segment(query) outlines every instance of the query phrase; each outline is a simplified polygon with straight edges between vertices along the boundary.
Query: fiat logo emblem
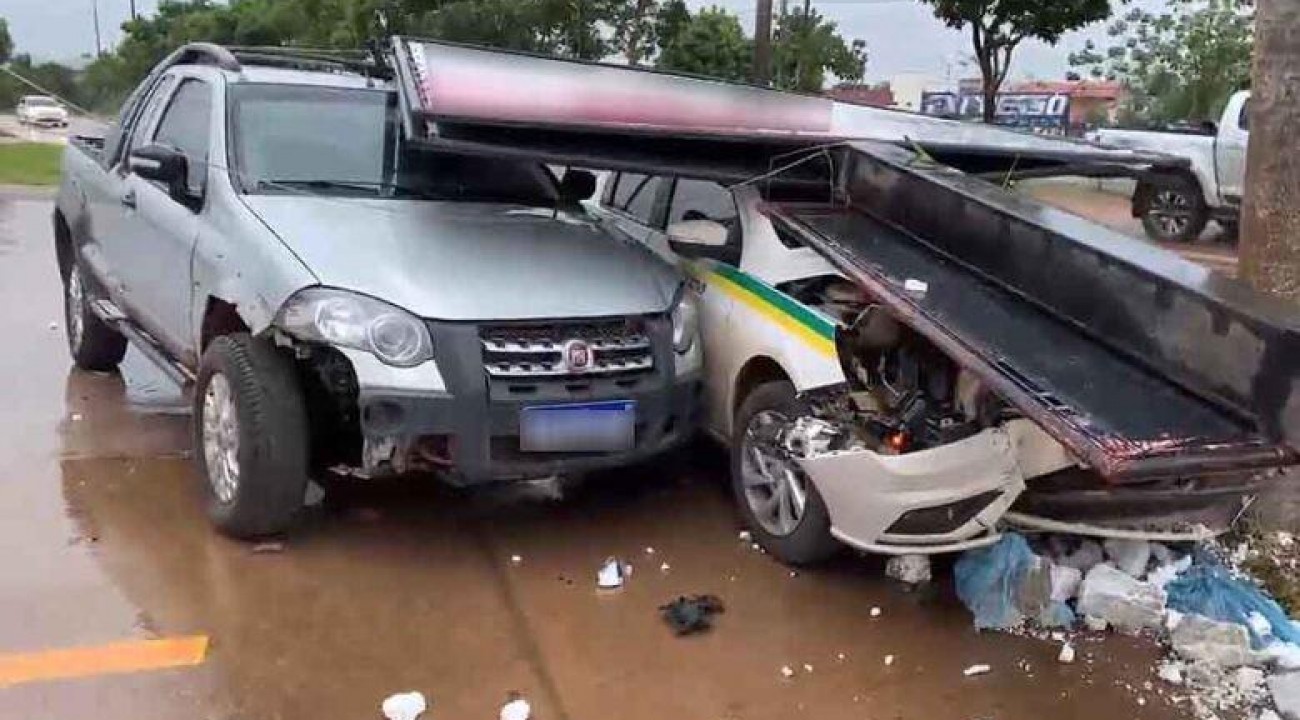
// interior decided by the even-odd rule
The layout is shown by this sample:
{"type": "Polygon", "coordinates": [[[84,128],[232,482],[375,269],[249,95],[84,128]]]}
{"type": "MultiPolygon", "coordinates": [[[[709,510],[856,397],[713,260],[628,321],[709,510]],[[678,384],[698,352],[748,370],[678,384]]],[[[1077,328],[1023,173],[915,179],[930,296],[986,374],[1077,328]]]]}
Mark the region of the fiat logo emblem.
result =
{"type": "Polygon", "coordinates": [[[591,346],[583,340],[574,339],[566,342],[563,347],[563,357],[566,367],[572,372],[583,372],[589,370],[593,361],[591,346]]]}

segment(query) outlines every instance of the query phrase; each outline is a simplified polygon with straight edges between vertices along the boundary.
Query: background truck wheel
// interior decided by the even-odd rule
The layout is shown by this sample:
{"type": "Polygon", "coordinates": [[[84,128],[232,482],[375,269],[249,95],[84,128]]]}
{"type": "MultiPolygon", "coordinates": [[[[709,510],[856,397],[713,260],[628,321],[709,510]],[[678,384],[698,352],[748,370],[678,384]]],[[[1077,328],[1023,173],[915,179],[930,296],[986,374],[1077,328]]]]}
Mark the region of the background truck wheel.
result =
{"type": "Polygon", "coordinates": [[[1145,200],[1141,215],[1142,224],[1147,235],[1154,240],[1168,242],[1192,242],[1199,238],[1209,219],[1209,212],[1200,189],[1191,179],[1176,175],[1158,175],[1149,180],[1149,187],[1145,189],[1145,200]]]}
{"type": "Polygon", "coordinates": [[[308,479],[308,428],[302,392],[293,365],[270,343],[242,333],[215,338],[203,354],[193,398],[193,429],[196,464],[204,484],[208,516],[221,531],[236,538],[249,539],[285,531],[302,505],[308,479]]]}
{"type": "Polygon", "coordinates": [[[745,523],[758,543],[784,563],[795,565],[811,564],[829,558],[840,549],[839,543],[831,536],[829,516],[823,501],[813,484],[793,460],[779,450],[775,436],[786,422],[792,421],[808,410],[797,400],[794,386],[786,380],[759,385],[747,396],[738,411],[735,426],[737,435],[731,449],[731,473],[733,493],[745,523]]]}
{"type": "Polygon", "coordinates": [[[79,265],[75,260],[70,266],[68,277],[64,285],[65,329],[70,352],[75,365],[83,370],[110,371],[118,367],[126,351],[127,342],[125,338],[104,322],[91,309],[92,298],[79,265]]]}

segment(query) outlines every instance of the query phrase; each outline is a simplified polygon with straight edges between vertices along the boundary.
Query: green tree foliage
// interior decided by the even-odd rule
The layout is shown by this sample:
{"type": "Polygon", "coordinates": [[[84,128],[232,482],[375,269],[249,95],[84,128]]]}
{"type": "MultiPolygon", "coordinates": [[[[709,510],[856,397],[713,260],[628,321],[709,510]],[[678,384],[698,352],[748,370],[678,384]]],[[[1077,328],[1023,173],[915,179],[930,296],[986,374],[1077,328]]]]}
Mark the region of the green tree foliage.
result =
{"type": "Polygon", "coordinates": [[[1083,51],[1070,54],[1071,65],[1087,70],[1092,77],[1122,80],[1131,92],[1122,115],[1127,122],[1162,124],[1177,121],[1216,120],[1231,93],[1249,87],[1254,33],[1254,5],[1242,0],[1173,0],[1170,13],[1153,14],[1136,7],[1107,29],[1113,42],[1103,50],[1090,41],[1083,51]]]}
{"type": "Polygon", "coordinates": [[[0,64],[8,63],[13,51],[13,43],[9,31],[7,22],[4,18],[0,18],[0,64]]]}
{"type": "Polygon", "coordinates": [[[983,83],[983,115],[986,122],[993,122],[997,94],[1008,73],[1014,51],[1025,39],[1033,38],[1054,45],[1064,33],[1110,16],[1110,0],[939,0],[921,0],[933,6],[935,16],[954,29],[970,28],[973,50],[980,69],[983,83]]]}
{"type": "Polygon", "coordinates": [[[772,82],[777,88],[807,92],[820,92],[825,86],[827,72],[834,74],[840,81],[857,82],[862,79],[867,59],[864,41],[857,39],[847,43],[839,34],[835,23],[827,20],[806,2],[802,11],[788,13],[778,18],[774,33],[772,82]]]}
{"type": "Polygon", "coordinates": [[[737,16],[717,7],[711,7],[694,14],[665,39],[657,64],[660,69],[710,76],[727,80],[740,81],[748,79],[751,65],[752,42],[745,34],[737,16]]]}

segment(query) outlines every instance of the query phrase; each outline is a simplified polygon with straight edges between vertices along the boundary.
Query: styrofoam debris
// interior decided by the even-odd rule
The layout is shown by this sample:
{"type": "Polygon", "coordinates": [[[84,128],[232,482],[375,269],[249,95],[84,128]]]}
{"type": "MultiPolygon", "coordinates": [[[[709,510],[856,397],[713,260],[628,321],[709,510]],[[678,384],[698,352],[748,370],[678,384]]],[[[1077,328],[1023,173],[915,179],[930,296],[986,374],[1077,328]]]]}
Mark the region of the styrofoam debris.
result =
{"type": "Polygon", "coordinates": [[[522,555],[515,554],[510,557],[510,563],[513,565],[520,565],[523,561],[522,555]]]}
{"type": "Polygon", "coordinates": [[[1262,658],[1251,650],[1249,633],[1245,627],[1237,624],[1220,622],[1198,615],[1189,615],[1182,620],[1171,634],[1173,648],[1180,656],[1190,661],[1228,668],[1259,663],[1262,658]]]}
{"type": "Polygon", "coordinates": [[[904,288],[905,292],[915,295],[925,295],[928,291],[928,283],[924,281],[914,278],[906,278],[904,282],[904,288]]]}
{"type": "Polygon", "coordinates": [[[499,715],[499,720],[530,720],[531,716],[531,706],[523,697],[516,697],[505,704],[501,709],[499,715]]]}
{"type": "Polygon", "coordinates": [[[1182,667],[1180,663],[1174,662],[1166,662],[1159,667],[1157,671],[1157,676],[1162,680],[1173,685],[1182,685],[1184,680],[1182,667]]]}
{"type": "Polygon", "coordinates": [[[1085,627],[1091,631],[1096,632],[1103,632],[1107,630],[1109,626],[1109,624],[1107,620],[1093,616],[1087,615],[1084,618],[1085,627]]]}
{"type": "Polygon", "coordinates": [[[1147,628],[1157,629],[1162,625],[1167,596],[1162,589],[1136,579],[1132,576],[1106,564],[1099,564],[1088,571],[1081,586],[1077,610],[1085,615],[1101,618],[1122,631],[1134,632],[1147,628]]]}
{"type": "Polygon", "coordinates": [[[606,560],[597,573],[597,586],[602,589],[616,589],[622,587],[628,574],[627,569],[617,558],[611,557],[606,560]]]}
{"type": "Polygon", "coordinates": [[[1163,589],[1167,585],[1175,579],[1181,574],[1190,568],[1193,559],[1191,555],[1187,555],[1182,558],[1166,564],[1161,565],[1149,573],[1148,577],[1148,581],[1154,585],[1163,589]]]}
{"type": "Polygon", "coordinates": [[[841,662],[844,662],[847,658],[846,654],[842,652],[838,653],[837,654],[837,660],[841,662]]]}
{"type": "Polygon", "coordinates": [[[1172,632],[1181,622],[1184,617],[1184,614],[1177,610],[1167,608],[1164,623],[1165,630],[1172,632]]]}
{"type": "Polygon", "coordinates": [[[780,670],[781,674],[786,678],[792,678],[795,674],[794,670],[788,666],[783,666],[780,670]]]}
{"type": "Polygon", "coordinates": [[[381,703],[381,710],[386,720],[415,720],[427,710],[427,703],[423,694],[417,691],[392,694],[381,703]]]}
{"type": "Polygon", "coordinates": [[[895,660],[895,655],[889,654],[884,657],[884,664],[891,667],[895,660]]]}
{"type": "Polygon", "coordinates": [[[1300,673],[1273,674],[1266,680],[1274,705],[1283,718],[1287,720],[1297,720],[1300,716],[1300,673]]]}
{"type": "Polygon", "coordinates": [[[1274,540],[1276,544],[1285,549],[1291,547],[1294,542],[1294,536],[1292,533],[1284,531],[1279,531],[1274,533],[1274,540]]]}
{"type": "Polygon", "coordinates": [[[654,555],[656,551],[654,547],[648,546],[644,549],[645,554],[648,555],[654,555]]]}
{"type": "Polygon", "coordinates": [[[870,617],[874,618],[879,617],[882,613],[881,609],[877,606],[873,606],[869,612],[870,617]]]}
{"type": "Polygon", "coordinates": [[[746,543],[752,543],[752,533],[747,530],[743,530],[738,533],[738,541],[746,543]]]}
{"type": "Polygon", "coordinates": [[[671,568],[670,564],[666,562],[662,562],[660,568],[659,568],[661,572],[670,572],[671,568]]]}
{"type": "Polygon", "coordinates": [[[805,663],[803,667],[804,672],[811,674],[814,669],[812,665],[805,663]]]}
{"type": "Polygon", "coordinates": [[[1268,619],[1261,613],[1257,611],[1252,611],[1247,618],[1247,623],[1252,632],[1258,637],[1262,639],[1269,638],[1273,633],[1272,626],[1268,619]]]}
{"type": "Polygon", "coordinates": [[[969,677],[986,674],[991,672],[991,666],[984,664],[978,664],[967,667],[963,672],[964,676],[969,677]]]}
{"type": "Polygon", "coordinates": [[[1266,708],[1261,711],[1256,720],[1283,720],[1272,708],[1266,708]]]}
{"type": "Polygon", "coordinates": [[[1275,668],[1286,671],[1300,670],[1300,647],[1293,643],[1274,641],[1263,649],[1262,653],[1275,668]]]}
{"type": "Polygon", "coordinates": [[[1051,564],[1049,569],[1050,575],[1050,597],[1052,601],[1064,603],[1072,599],[1077,593],[1083,577],[1082,571],[1076,568],[1064,565],[1051,564]]]}
{"type": "Polygon", "coordinates": [[[1246,666],[1236,668],[1233,678],[1238,690],[1244,695],[1249,696],[1253,695],[1261,689],[1265,681],[1265,675],[1264,671],[1257,668],[1246,666]]]}
{"type": "Polygon", "coordinates": [[[1074,662],[1076,653],[1072,644],[1067,642],[1062,645],[1058,655],[1058,662],[1065,664],[1070,664],[1074,662]]]}
{"type": "Polygon", "coordinates": [[[1074,551],[1056,560],[1057,564],[1075,568],[1085,573],[1093,567],[1104,561],[1104,554],[1101,545],[1093,540],[1084,538],[1074,551]]]}
{"type": "Polygon", "coordinates": [[[1151,556],[1151,546],[1149,542],[1144,540],[1120,539],[1105,539],[1104,546],[1105,554],[1114,563],[1116,567],[1134,578],[1141,579],[1145,576],[1147,566],[1151,556]]]}
{"type": "Polygon", "coordinates": [[[929,582],[931,578],[931,567],[929,555],[901,555],[890,557],[887,562],[885,571],[887,576],[908,584],[915,585],[929,582]]]}

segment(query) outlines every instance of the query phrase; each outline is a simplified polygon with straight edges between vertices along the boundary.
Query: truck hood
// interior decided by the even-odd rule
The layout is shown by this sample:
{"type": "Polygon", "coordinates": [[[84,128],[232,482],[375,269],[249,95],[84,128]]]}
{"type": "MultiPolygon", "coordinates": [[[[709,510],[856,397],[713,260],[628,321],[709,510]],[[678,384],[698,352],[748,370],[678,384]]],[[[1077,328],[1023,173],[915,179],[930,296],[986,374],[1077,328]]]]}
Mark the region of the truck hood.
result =
{"type": "Polygon", "coordinates": [[[246,195],[243,200],[296,254],[324,285],[356,291],[393,303],[425,318],[448,320],[485,320],[589,317],[654,313],[668,309],[681,279],[672,268],[643,247],[610,234],[591,223],[568,217],[553,218],[551,211],[512,205],[294,196],[246,195]]]}

